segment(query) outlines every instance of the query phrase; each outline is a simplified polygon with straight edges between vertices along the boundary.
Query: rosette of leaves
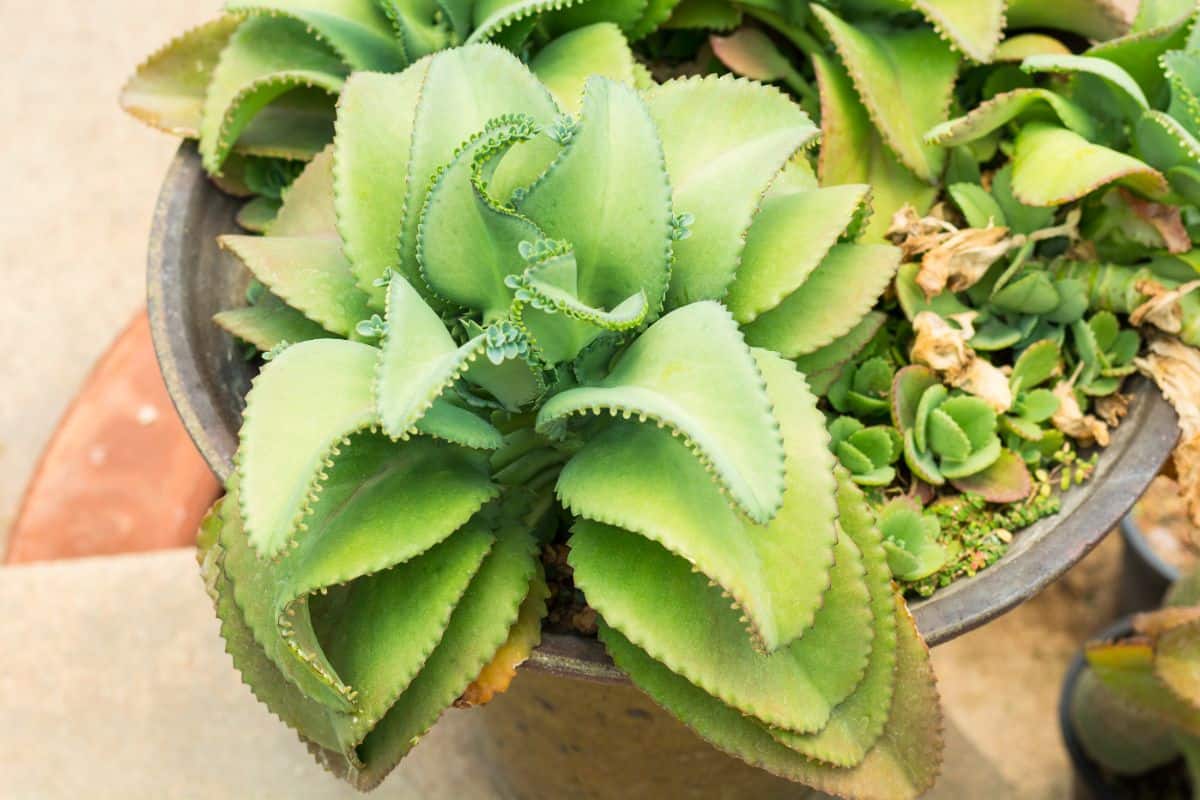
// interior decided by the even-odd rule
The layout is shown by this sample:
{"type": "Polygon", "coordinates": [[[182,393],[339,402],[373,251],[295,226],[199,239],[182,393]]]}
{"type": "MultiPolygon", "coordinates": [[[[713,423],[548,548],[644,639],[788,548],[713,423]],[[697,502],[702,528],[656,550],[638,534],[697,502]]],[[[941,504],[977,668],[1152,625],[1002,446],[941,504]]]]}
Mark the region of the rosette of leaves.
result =
{"type": "Polygon", "coordinates": [[[1085,754],[1098,765],[1117,776],[1136,777],[1180,761],[1193,789],[1200,785],[1200,648],[1200,609],[1182,588],[1193,579],[1185,578],[1169,592],[1167,607],[1133,616],[1130,634],[1112,641],[1094,640],[1084,647],[1086,664],[1075,683],[1069,701],[1069,721],[1085,754]]]}
{"type": "MultiPolygon", "coordinates": [[[[121,103],[130,114],[168,133],[198,140],[206,171],[221,176],[224,188],[255,191],[247,156],[308,160],[332,139],[336,98],[347,77],[356,71],[399,72],[432,52],[468,42],[495,41],[516,51],[544,43],[547,33],[558,35],[593,22],[608,21],[640,36],[662,20],[662,12],[644,0],[293,0],[228,0],[222,17],[181,34],[145,60],[122,90],[121,103]]],[[[593,32],[589,47],[575,50],[573,55],[586,57],[593,72],[620,77],[607,71],[613,57],[620,59],[621,38],[593,32]]],[[[553,50],[539,55],[545,61],[555,61],[563,55],[553,50]]]]}
{"type": "Polygon", "coordinates": [[[939,541],[940,523],[935,515],[925,513],[919,504],[910,498],[901,497],[891,500],[878,511],[878,522],[891,571],[895,579],[903,581],[918,581],[937,572],[945,565],[947,558],[946,550],[939,541]]]}
{"type": "Polygon", "coordinates": [[[1141,345],[1141,338],[1135,330],[1121,327],[1119,320],[1112,312],[1102,310],[1097,312],[1085,321],[1076,322],[1072,327],[1073,344],[1078,360],[1079,374],[1073,383],[1083,394],[1093,397],[1107,396],[1116,392],[1125,378],[1137,371],[1133,363],[1141,345]]]}
{"type": "Polygon", "coordinates": [[[208,571],[233,659],[260,699],[303,736],[322,762],[364,788],[378,782],[457,697],[486,697],[503,687],[491,665],[515,663],[535,644],[545,597],[535,558],[540,541],[567,538],[576,585],[600,617],[600,635],[616,662],[647,693],[716,746],[786,778],[857,797],[915,797],[932,783],[941,751],[937,701],[924,644],[891,584],[883,542],[864,498],[830,453],[823,415],[794,364],[758,343],[809,354],[857,328],[890,279],[899,257],[894,247],[853,243],[866,188],[820,189],[797,156],[817,133],[803,112],[775,89],[729,78],[681,79],[639,92],[629,83],[588,76],[584,58],[528,67],[501,47],[472,45],[435,54],[397,75],[355,74],[343,89],[333,148],[318,155],[288,191],[267,237],[227,236],[221,242],[296,318],[322,326],[328,338],[277,344],[247,398],[236,471],[219,512],[210,519],[208,571]]]}
{"type": "Polygon", "coordinates": [[[902,436],[906,463],[918,478],[935,486],[984,474],[997,463],[1005,452],[998,434],[998,419],[996,411],[980,398],[950,390],[939,381],[933,371],[921,366],[911,365],[897,371],[892,390],[893,419],[902,436]]]}
{"type": "Polygon", "coordinates": [[[892,466],[903,453],[903,441],[895,429],[887,425],[866,426],[856,418],[849,416],[840,416],[828,424],[832,449],[842,466],[849,471],[851,479],[860,486],[888,486],[896,479],[896,472],[892,466]]]}

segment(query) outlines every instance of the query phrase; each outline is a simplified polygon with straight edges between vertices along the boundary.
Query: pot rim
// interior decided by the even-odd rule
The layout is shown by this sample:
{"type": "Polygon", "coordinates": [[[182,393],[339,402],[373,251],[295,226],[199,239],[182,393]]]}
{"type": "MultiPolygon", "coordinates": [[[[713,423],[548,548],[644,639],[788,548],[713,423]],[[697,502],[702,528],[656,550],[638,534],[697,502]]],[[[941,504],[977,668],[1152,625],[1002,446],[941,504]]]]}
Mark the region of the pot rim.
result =
{"type": "MultiPolygon", "coordinates": [[[[959,580],[926,599],[909,603],[928,645],[940,644],[990,621],[1041,591],[1093,548],[1124,515],[1148,485],[1173,448],[1179,434],[1174,410],[1144,379],[1136,377],[1130,414],[1116,432],[1091,481],[1065,494],[1062,511],[1021,531],[1004,557],[977,575],[959,580]]],[[[193,142],[183,142],[167,171],[155,209],[148,250],[147,296],[152,336],[166,386],[185,426],[203,457],[222,482],[228,476],[237,444],[236,427],[217,402],[226,390],[201,370],[201,351],[186,325],[185,279],[190,261],[185,252],[189,241],[198,236],[210,236],[194,209],[208,207],[219,194],[205,176],[193,142]]],[[[625,674],[615,667],[599,640],[573,635],[547,633],[525,666],[567,676],[600,681],[627,681],[625,674]]]]}
{"type": "Polygon", "coordinates": [[[1151,567],[1155,572],[1169,583],[1173,583],[1179,579],[1181,575],[1179,568],[1165,560],[1150,544],[1143,534],[1140,526],[1135,519],[1132,507],[1130,511],[1121,520],[1119,526],[1124,542],[1140,559],[1151,567]]]}

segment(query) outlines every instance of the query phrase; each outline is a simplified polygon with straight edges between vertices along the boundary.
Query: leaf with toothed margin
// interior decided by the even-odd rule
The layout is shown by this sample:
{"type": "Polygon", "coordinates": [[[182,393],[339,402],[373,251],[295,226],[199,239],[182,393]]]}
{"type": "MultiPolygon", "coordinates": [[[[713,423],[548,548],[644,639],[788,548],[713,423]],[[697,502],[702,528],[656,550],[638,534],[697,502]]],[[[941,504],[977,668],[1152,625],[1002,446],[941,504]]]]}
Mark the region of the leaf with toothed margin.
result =
{"type": "Polygon", "coordinates": [[[1133,637],[1111,642],[1092,642],[1085,647],[1084,654],[1090,668],[1103,685],[1117,696],[1121,702],[1134,707],[1163,724],[1174,726],[1191,735],[1200,735],[1200,710],[1185,702],[1166,686],[1155,672],[1155,657],[1153,641],[1144,637],[1133,637]]]}
{"type": "Polygon", "coordinates": [[[1005,24],[1005,0],[912,0],[913,7],[920,11],[939,33],[968,58],[983,63],[991,61],[1003,32],[1005,24]]]}
{"type": "Polygon", "coordinates": [[[226,553],[219,540],[225,525],[223,517],[229,506],[236,505],[236,497],[228,496],[217,501],[202,522],[197,539],[197,556],[206,589],[214,604],[226,650],[245,683],[256,697],[286,724],[312,740],[331,748],[339,748],[339,731],[336,719],[329,714],[329,707],[309,698],[287,677],[258,644],[234,598],[233,586],[225,570],[226,553]]]}
{"type": "Polygon", "coordinates": [[[901,255],[898,249],[889,245],[843,244],[833,247],[808,279],[777,306],[744,327],[747,343],[775,350],[789,359],[812,352],[852,330],[870,310],[891,281],[899,265],[901,255]]]}
{"type": "Polygon", "coordinates": [[[1046,28],[1077,33],[1089,39],[1105,40],[1122,35],[1128,28],[1129,24],[1119,0],[1056,0],[1050,3],[1043,0],[1008,0],[1007,23],[1009,31],[1033,28],[1046,28]]]}
{"type": "Polygon", "coordinates": [[[764,723],[799,732],[817,732],[825,726],[834,707],[851,695],[865,673],[873,634],[862,556],[849,537],[838,537],[828,590],[811,626],[800,638],[768,655],[755,649],[728,597],[686,561],[636,533],[580,519],[572,528],[569,559],[576,584],[607,625],[614,627],[654,658],[710,695],[764,723]]]}
{"type": "Polygon", "coordinates": [[[619,332],[631,330],[641,325],[649,315],[650,305],[643,290],[639,290],[619,303],[611,310],[589,306],[579,299],[579,277],[575,253],[567,248],[529,265],[520,276],[520,290],[517,296],[527,295],[530,306],[520,299],[513,307],[512,320],[527,332],[531,346],[541,362],[551,365],[573,360],[589,345],[607,331],[619,332]]]}
{"type": "Polygon", "coordinates": [[[336,215],[333,199],[333,153],[331,147],[327,147],[309,162],[298,177],[283,191],[281,207],[267,234],[278,237],[322,237],[337,240],[336,215]]]}
{"type": "Polygon", "coordinates": [[[545,173],[530,187],[517,209],[531,218],[549,236],[572,244],[577,267],[577,297],[584,305],[610,309],[641,291],[649,301],[651,318],[659,313],[671,273],[672,194],[657,132],[645,104],[632,88],[604,78],[588,78],[582,100],[582,111],[571,139],[545,173]]]}
{"type": "Polygon", "coordinates": [[[537,77],[551,92],[559,106],[567,113],[576,114],[580,111],[585,84],[592,76],[600,76],[621,84],[632,86],[635,80],[634,71],[635,59],[627,41],[617,26],[611,23],[597,23],[565,34],[553,40],[538,52],[530,62],[530,68],[537,77]]]}
{"type": "Polygon", "coordinates": [[[857,97],[849,77],[843,68],[832,60],[819,54],[812,57],[821,98],[822,141],[818,164],[821,182],[823,186],[864,183],[872,186],[871,200],[874,211],[866,233],[867,240],[882,241],[894,213],[907,203],[913,205],[919,213],[924,213],[933,203],[938,190],[920,179],[901,164],[883,142],[857,97]]]}
{"type": "MultiPolygon", "coordinates": [[[[377,784],[464,690],[504,642],[517,617],[517,609],[528,594],[536,572],[535,539],[519,527],[505,526],[495,532],[495,542],[452,612],[443,634],[425,661],[423,668],[364,737],[354,735],[353,712],[338,712],[307,698],[279,669],[258,644],[234,598],[234,587],[223,569],[227,556],[218,540],[220,519],[211,512],[201,531],[198,543],[205,582],[216,606],[227,648],[244,680],[259,700],[302,736],[321,763],[366,790],[377,784]]],[[[314,604],[322,616],[322,628],[337,624],[335,604],[314,604]]],[[[399,573],[383,572],[373,579],[382,586],[383,579],[404,577],[399,573]]],[[[404,610],[404,602],[378,609],[385,614],[404,610]]],[[[380,669],[392,669],[391,659],[380,659],[380,669]]],[[[236,498],[221,501],[234,506],[236,498]]],[[[395,586],[393,590],[403,592],[406,586],[395,586]]],[[[371,726],[360,723],[359,731],[371,726]]]]}
{"type": "Polygon", "coordinates": [[[645,9],[639,21],[627,31],[628,36],[631,41],[636,41],[647,36],[660,28],[670,17],[676,7],[680,4],[681,0],[649,0],[645,5],[645,9]]]}
{"type": "Polygon", "coordinates": [[[288,544],[312,501],[312,493],[329,453],[348,436],[378,422],[373,386],[377,349],[345,340],[319,339],[292,345],[267,364],[255,380],[247,397],[237,459],[237,471],[241,481],[242,514],[251,545],[263,556],[275,556],[288,544]]]}
{"type": "Polygon", "coordinates": [[[661,26],[666,29],[703,29],[721,31],[728,31],[734,29],[742,22],[743,14],[741,9],[723,0],[681,0],[675,7],[671,15],[661,26]]]}
{"type": "Polygon", "coordinates": [[[1022,71],[1029,73],[1043,73],[1093,76],[1103,81],[1115,90],[1120,103],[1131,109],[1130,116],[1134,118],[1150,106],[1145,95],[1135,80],[1122,68],[1105,59],[1073,55],[1037,55],[1026,58],[1021,65],[1022,71]]]}
{"type": "Polygon", "coordinates": [[[344,754],[318,753],[318,760],[332,771],[350,779],[360,791],[376,787],[477,676],[503,644],[517,618],[519,606],[528,594],[536,569],[536,539],[518,526],[505,526],[495,532],[497,541],[454,611],[441,641],[428,658],[423,669],[358,748],[363,763],[358,767],[344,754]]]}
{"type": "Polygon", "coordinates": [[[447,4],[438,0],[374,0],[391,22],[395,35],[399,38],[404,55],[410,63],[432,53],[455,45],[460,37],[456,36],[454,18],[445,8],[447,4]]]}
{"type": "Polygon", "coordinates": [[[332,336],[328,331],[273,295],[269,294],[253,305],[224,311],[214,314],[213,321],[225,331],[251,344],[261,352],[268,352],[282,342],[293,344],[311,339],[328,338],[332,336]]]}
{"type": "Polygon", "coordinates": [[[1017,200],[1028,206],[1057,206],[1076,200],[1105,185],[1118,182],[1139,193],[1151,197],[1160,196],[1168,189],[1163,175],[1147,164],[1129,155],[1089,142],[1071,131],[1044,123],[1032,123],[1025,126],[1017,137],[1013,162],[1012,191],[1017,200]]]}
{"type": "Polygon", "coordinates": [[[415,424],[415,432],[473,449],[494,450],[501,446],[503,438],[501,433],[489,422],[471,411],[456,405],[443,398],[435,401],[425,412],[415,424]]]}
{"type": "Polygon", "coordinates": [[[1039,88],[1018,88],[1011,91],[1000,93],[978,105],[964,116],[939,124],[925,134],[924,139],[927,143],[948,147],[972,142],[993,132],[1031,109],[1037,109],[1044,105],[1056,114],[1063,125],[1086,139],[1095,138],[1095,127],[1090,116],[1076,104],[1054,92],[1039,88]]]}
{"type": "Polygon", "coordinates": [[[515,115],[496,118],[465,143],[450,163],[438,173],[424,203],[418,234],[417,255],[423,279],[437,297],[460,307],[481,311],[485,322],[505,317],[512,302],[513,292],[506,285],[507,276],[521,273],[524,264],[520,251],[522,242],[534,242],[544,237],[538,226],[527,217],[503,205],[489,194],[485,174],[489,166],[501,158],[513,145],[530,140],[537,135],[537,126],[529,116],[515,115]]]}
{"type": "Polygon", "coordinates": [[[218,238],[221,248],[228,250],[260,281],[291,306],[332,333],[345,337],[349,336],[358,322],[369,316],[366,296],[358,288],[337,240],[317,237],[300,237],[225,235],[218,238]]]}
{"type": "MultiPolygon", "coordinates": [[[[246,540],[235,508],[227,509],[222,544],[227,553],[226,566],[242,616],[265,652],[306,696],[338,711],[365,710],[355,693],[362,681],[344,672],[328,637],[323,634],[320,609],[313,605],[318,597],[347,583],[361,593],[367,586],[354,582],[370,574],[375,590],[390,583],[400,587],[413,584],[413,577],[395,574],[395,565],[406,564],[405,571],[431,571],[434,565],[422,556],[455,534],[497,491],[488,479],[486,458],[426,439],[399,446],[376,434],[355,437],[331,464],[326,484],[294,546],[276,560],[258,559],[246,540]]],[[[429,625],[425,638],[441,633],[436,623],[442,604],[448,609],[461,591],[461,582],[427,586],[433,606],[400,616],[427,618],[412,623],[429,625]],[[443,602],[432,600],[434,592],[443,592],[443,602]]],[[[350,617],[351,597],[338,596],[338,612],[350,617]]],[[[490,536],[475,532],[475,551],[490,547],[490,536]]],[[[229,486],[232,496],[239,495],[235,480],[229,486]]],[[[363,732],[355,730],[356,742],[363,732]]]]}
{"type": "Polygon", "coordinates": [[[379,408],[379,418],[385,432],[394,439],[407,438],[447,388],[453,384],[485,347],[485,335],[481,334],[459,347],[446,329],[440,317],[424,301],[416,290],[397,274],[388,282],[387,331],[380,346],[375,391],[379,408]]]}
{"type": "Polygon", "coordinates": [[[843,796],[879,798],[883,800],[914,800],[933,785],[939,771],[943,748],[939,700],[928,651],[901,599],[895,598],[897,634],[896,688],[892,695],[890,712],[882,735],[860,763],[850,768],[837,767],[804,757],[774,739],[767,727],[708,695],[651,658],[613,628],[601,621],[599,634],[618,667],[629,674],[634,683],[661,706],[718,749],[776,775],[843,796]]]}
{"type": "Polygon", "coordinates": [[[1168,171],[1177,168],[1194,169],[1200,166],[1200,142],[1176,119],[1161,111],[1152,110],[1145,113],[1135,126],[1133,136],[1138,153],[1146,162],[1159,169],[1168,171]]]}
{"type": "Polygon", "coordinates": [[[1067,55],[1071,53],[1070,49],[1058,39],[1046,34],[1034,33],[1012,35],[1004,39],[997,48],[994,57],[994,62],[1020,62],[1031,55],[1067,55]]]}
{"type": "Polygon", "coordinates": [[[869,186],[851,184],[804,191],[775,194],[767,198],[749,230],[741,265],[724,301],[739,324],[746,324],[786,302],[788,296],[802,287],[852,222],[868,196],[869,186]]]}
{"type": "Polygon", "coordinates": [[[568,389],[549,399],[538,412],[537,427],[543,431],[567,416],[609,409],[615,415],[648,417],[683,435],[688,444],[751,519],[761,524],[770,520],[782,504],[784,485],[784,451],[777,423],[772,413],[763,377],[728,312],[718,304],[707,300],[670,312],[647,329],[622,355],[605,379],[594,385],[568,389]]]}
{"type": "Polygon", "coordinates": [[[1200,65],[1200,53],[1185,51],[1171,51],[1163,55],[1161,59],[1162,69],[1168,80],[1171,98],[1168,109],[1170,115],[1178,120],[1194,135],[1200,134],[1200,65]]]}
{"type": "Polygon", "coordinates": [[[536,21],[538,17],[547,13],[588,2],[590,0],[477,0],[473,11],[474,29],[467,40],[468,43],[482,42],[494,39],[503,34],[510,28],[519,27],[536,21]]]}
{"type": "Polygon", "coordinates": [[[836,340],[813,352],[795,359],[797,369],[804,374],[812,391],[819,396],[824,396],[849,362],[871,342],[882,327],[887,318],[883,312],[871,311],[853,329],[836,340]]]}
{"type": "Polygon", "coordinates": [[[1154,669],[1155,674],[1169,690],[1193,708],[1200,709],[1200,669],[1196,668],[1200,661],[1200,622],[1192,621],[1166,630],[1157,637],[1155,650],[1154,669]]]}
{"type": "Polygon", "coordinates": [[[586,444],[565,466],[557,482],[557,496],[574,515],[629,530],[651,539],[688,562],[730,594],[748,620],[752,638],[769,653],[799,637],[811,624],[826,588],[833,551],[836,512],[833,467],[824,420],[800,376],[789,363],[766,351],[755,351],[784,438],[786,481],[783,506],[768,525],[756,525],[742,518],[707,476],[688,448],[665,431],[647,424],[617,423],[586,444]]]}
{"type": "Polygon", "coordinates": [[[925,132],[946,119],[958,67],[958,57],[933,31],[923,28],[901,30],[884,28],[865,23],[852,27],[822,6],[813,6],[813,12],[830,36],[862,103],[884,142],[907,168],[924,181],[932,184],[941,172],[945,156],[944,150],[925,144],[922,137],[925,132]]]}
{"type": "Polygon", "coordinates": [[[191,29],[168,43],[146,59],[121,90],[120,103],[124,110],[147,124],[174,135],[193,138],[199,135],[206,92],[219,57],[241,20],[233,15],[227,15],[191,29]]]}
{"type": "Polygon", "coordinates": [[[800,108],[776,88],[726,76],[672,80],[647,92],[645,98],[662,142],[676,213],[691,213],[695,219],[689,237],[674,243],[674,261],[667,298],[667,308],[679,307],[698,300],[721,299],[733,279],[741,259],[746,235],[768,189],[795,153],[815,141],[818,131],[800,108]],[[719,124],[698,124],[698,120],[719,120],[719,124]]]}
{"type": "Polygon", "coordinates": [[[839,469],[838,474],[839,529],[856,543],[863,557],[874,629],[871,652],[866,673],[853,694],[834,709],[827,724],[819,733],[806,735],[771,728],[771,735],[790,749],[814,759],[841,767],[852,767],[862,761],[881,736],[887,721],[895,684],[895,669],[897,658],[897,605],[881,534],[861,491],[839,469]]]}
{"type": "Polygon", "coordinates": [[[290,18],[256,16],[245,20],[231,37],[214,70],[207,91],[199,135],[199,149],[205,168],[216,174],[242,133],[259,111],[288,92],[305,87],[315,87],[336,96],[350,70],[328,46],[308,34],[303,23],[290,18]]]}
{"type": "MultiPolygon", "coordinates": [[[[374,308],[384,308],[386,289],[373,285],[388,269],[398,267],[397,245],[405,216],[406,189],[413,124],[420,95],[431,60],[422,60],[397,76],[363,73],[356,74],[348,80],[340,98],[334,143],[333,194],[338,230],[360,289],[367,293],[374,308]]],[[[405,275],[410,281],[417,278],[413,275],[405,275]]]]}
{"type": "Polygon", "coordinates": [[[483,44],[443,51],[431,57],[414,119],[405,191],[404,218],[400,238],[398,271],[418,288],[422,282],[417,253],[419,228],[423,216],[422,209],[438,170],[451,162],[461,144],[485,127],[488,121],[502,115],[524,114],[530,116],[535,124],[544,125],[553,121],[559,112],[549,93],[514,55],[496,46],[483,44]]]}
{"type": "Polygon", "coordinates": [[[276,19],[286,17],[302,24],[312,37],[326,44],[354,71],[371,70],[388,72],[401,70],[408,61],[387,17],[373,0],[226,0],[225,10],[230,13],[269,16],[276,19]]]}
{"type": "Polygon", "coordinates": [[[1168,93],[1166,77],[1158,59],[1170,51],[1187,47],[1189,33],[1194,27],[1195,3],[1189,0],[1163,3],[1142,2],[1133,29],[1127,34],[1118,38],[1104,37],[1108,41],[1099,41],[1086,51],[1085,55],[1108,60],[1130,74],[1154,105],[1161,105],[1168,93]]]}

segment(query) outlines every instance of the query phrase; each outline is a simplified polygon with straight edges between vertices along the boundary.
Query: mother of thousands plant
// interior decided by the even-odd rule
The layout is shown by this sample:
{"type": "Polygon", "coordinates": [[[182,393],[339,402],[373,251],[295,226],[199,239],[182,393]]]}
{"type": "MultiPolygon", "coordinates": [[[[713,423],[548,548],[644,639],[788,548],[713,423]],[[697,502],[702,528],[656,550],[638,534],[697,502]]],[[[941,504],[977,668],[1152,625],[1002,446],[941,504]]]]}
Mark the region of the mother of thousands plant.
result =
{"type": "Polygon", "coordinates": [[[615,26],[580,29],[555,58],[525,64],[498,46],[479,44],[438,52],[396,74],[356,73],[342,89],[333,145],[316,156],[288,191],[267,236],[226,236],[221,242],[261,282],[251,306],[222,313],[219,322],[269,355],[247,398],[235,473],[204,528],[202,555],[230,653],[255,694],[303,737],[322,763],[364,788],[376,785],[451,703],[470,704],[503,689],[538,637],[548,594],[537,555],[542,543],[567,541],[576,585],[600,617],[599,634],[617,665],[642,689],[716,747],[783,777],[854,797],[914,797],[932,785],[941,756],[940,715],[926,648],[891,580],[887,550],[864,496],[835,460],[818,403],[793,361],[859,329],[900,263],[897,247],[857,241],[868,216],[865,185],[818,188],[802,154],[819,133],[799,107],[774,88],[726,76],[647,82],[615,26]],[[612,41],[612,77],[591,77],[591,63],[572,50],[602,36],[612,41]]]}

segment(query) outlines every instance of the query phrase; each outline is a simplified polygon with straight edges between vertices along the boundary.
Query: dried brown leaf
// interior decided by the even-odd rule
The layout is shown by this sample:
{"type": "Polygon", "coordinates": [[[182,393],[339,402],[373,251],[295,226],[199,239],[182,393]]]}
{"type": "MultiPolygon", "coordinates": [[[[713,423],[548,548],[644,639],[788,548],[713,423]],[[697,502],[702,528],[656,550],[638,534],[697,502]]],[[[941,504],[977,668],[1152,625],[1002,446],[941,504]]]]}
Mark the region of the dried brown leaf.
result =
{"type": "Polygon", "coordinates": [[[1135,361],[1139,370],[1154,381],[1178,414],[1182,437],[1173,454],[1176,479],[1188,504],[1190,516],[1194,524],[1200,525],[1200,352],[1173,337],[1155,334],[1149,341],[1149,353],[1135,361]]]}
{"type": "Polygon", "coordinates": [[[1013,246],[1014,238],[1008,236],[1008,229],[999,225],[986,228],[967,228],[945,236],[923,256],[916,280],[928,299],[948,289],[952,292],[964,291],[977,283],[994,263],[1005,255],[1013,246]]]}
{"type": "Polygon", "coordinates": [[[546,612],[546,601],[550,593],[544,579],[539,575],[533,581],[529,594],[520,607],[517,619],[510,630],[508,638],[477,677],[454,703],[457,708],[467,708],[486,704],[509,688],[520,664],[524,662],[540,642],[542,622],[546,612]]]}
{"type": "Polygon", "coordinates": [[[981,398],[1000,413],[1012,407],[1013,399],[1007,375],[1000,369],[985,359],[979,357],[967,343],[974,334],[973,323],[975,312],[954,315],[950,318],[959,325],[956,327],[934,312],[922,311],[913,319],[913,327],[916,334],[910,355],[912,362],[929,367],[937,372],[949,385],[981,398]]]}
{"type": "Polygon", "coordinates": [[[1084,445],[1098,444],[1103,447],[1108,445],[1110,440],[1108,426],[1095,416],[1083,413],[1073,390],[1073,381],[1063,381],[1054,386],[1053,393],[1060,401],[1059,408],[1050,420],[1054,427],[1084,445]]]}
{"type": "Polygon", "coordinates": [[[1135,282],[1135,289],[1149,298],[1130,313],[1130,322],[1135,325],[1149,324],[1167,333],[1176,334],[1182,330],[1182,310],[1180,299],[1200,287],[1200,280],[1191,281],[1171,289],[1153,280],[1146,279],[1135,282]]]}
{"type": "Polygon", "coordinates": [[[1131,398],[1127,395],[1117,392],[1113,394],[1097,398],[1094,404],[1096,415],[1110,427],[1115,428],[1128,412],[1131,398]]]}
{"type": "Polygon", "coordinates": [[[1192,245],[1190,237],[1182,219],[1180,207],[1145,200],[1122,188],[1120,194],[1133,212],[1141,219],[1152,226],[1161,236],[1169,252],[1173,254],[1185,253],[1191,250],[1192,245]]]}

